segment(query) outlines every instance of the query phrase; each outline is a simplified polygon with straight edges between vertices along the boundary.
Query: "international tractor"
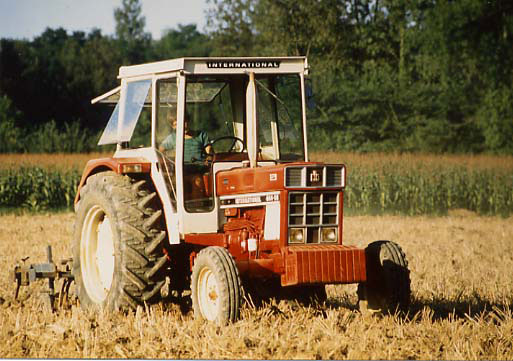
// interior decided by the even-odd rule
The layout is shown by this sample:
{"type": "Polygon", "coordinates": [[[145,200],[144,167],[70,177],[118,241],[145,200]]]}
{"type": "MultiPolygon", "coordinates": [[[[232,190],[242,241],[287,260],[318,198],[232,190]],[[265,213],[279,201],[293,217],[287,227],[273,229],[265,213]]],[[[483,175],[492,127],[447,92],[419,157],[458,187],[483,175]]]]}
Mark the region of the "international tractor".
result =
{"type": "MultiPolygon", "coordinates": [[[[306,113],[310,88],[305,80],[309,69],[306,57],[252,57],[221,58],[182,58],[119,68],[120,86],[94,99],[91,103],[109,103],[115,106],[98,145],[116,145],[113,157],[90,160],[83,171],[75,201],[76,218],[72,243],[72,259],[67,272],[53,271],[54,276],[64,274],[73,279],[80,305],[87,309],[129,309],[159,301],[164,287],[174,294],[190,294],[195,317],[219,323],[233,322],[238,318],[244,290],[270,296],[283,292],[303,298],[326,299],[325,285],[357,283],[360,305],[371,309],[390,311],[407,309],[410,298],[410,279],[405,255],[397,244],[389,241],[373,242],[363,249],[343,244],[343,203],[347,172],[343,164],[309,162],[306,113]]],[[[18,266],[18,279],[27,278],[18,266]]]]}

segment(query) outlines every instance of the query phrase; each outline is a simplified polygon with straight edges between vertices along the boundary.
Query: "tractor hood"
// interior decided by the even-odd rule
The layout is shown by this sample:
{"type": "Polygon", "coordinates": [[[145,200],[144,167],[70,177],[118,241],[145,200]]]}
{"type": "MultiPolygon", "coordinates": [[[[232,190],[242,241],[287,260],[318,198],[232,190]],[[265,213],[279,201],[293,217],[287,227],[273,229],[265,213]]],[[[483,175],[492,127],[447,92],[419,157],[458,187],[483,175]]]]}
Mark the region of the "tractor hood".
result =
{"type": "Polygon", "coordinates": [[[341,189],[345,187],[346,179],[346,175],[345,166],[341,164],[335,165],[320,163],[305,162],[303,163],[291,163],[271,166],[252,168],[239,168],[221,171],[216,174],[217,194],[219,196],[276,191],[286,189],[341,189]]]}

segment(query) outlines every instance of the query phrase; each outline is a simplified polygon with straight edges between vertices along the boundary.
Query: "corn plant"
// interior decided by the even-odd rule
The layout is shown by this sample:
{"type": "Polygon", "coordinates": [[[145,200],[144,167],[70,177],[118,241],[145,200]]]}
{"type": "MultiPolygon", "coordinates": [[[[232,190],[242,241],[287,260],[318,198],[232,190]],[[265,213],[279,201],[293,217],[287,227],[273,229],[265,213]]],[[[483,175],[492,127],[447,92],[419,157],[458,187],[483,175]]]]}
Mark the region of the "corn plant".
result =
{"type": "Polygon", "coordinates": [[[0,205],[4,208],[26,208],[37,211],[41,210],[63,208],[69,208],[73,205],[73,201],[78,183],[80,179],[80,172],[76,169],[64,171],[38,167],[23,167],[16,169],[8,169],[0,171],[0,205]]]}
{"type": "Polygon", "coordinates": [[[392,169],[388,166],[381,169],[354,168],[348,172],[348,184],[345,195],[345,204],[351,213],[370,214],[395,213],[412,215],[427,214],[446,214],[448,210],[461,208],[466,209],[485,215],[496,215],[507,216],[513,213],[513,174],[484,169],[478,170],[470,170],[465,167],[442,167],[427,169],[409,167],[401,169],[392,169]]]}
{"type": "MultiPolygon", "coordinates": [[[[447,214],[448,210],[461,208],[470,210],[483,215],[496,215],[507,216],[513,213],[513,174],[510,170],[500,171],[493,169],[471,168],[463,166],[443,165],[427,167],[384,163],[379,167],[356,166],[348,169],[348,179],[344,202],[349,214],[382,214],[386,213],[411,215],[430,214],[447,214]]],[[[34,166],[26,166],[18,168],[0,169],[0,208],[24,208],[37,211],[49,209],[72,208],[75,195],[81,172],[77,167],[67,170],[34,166]]]]}

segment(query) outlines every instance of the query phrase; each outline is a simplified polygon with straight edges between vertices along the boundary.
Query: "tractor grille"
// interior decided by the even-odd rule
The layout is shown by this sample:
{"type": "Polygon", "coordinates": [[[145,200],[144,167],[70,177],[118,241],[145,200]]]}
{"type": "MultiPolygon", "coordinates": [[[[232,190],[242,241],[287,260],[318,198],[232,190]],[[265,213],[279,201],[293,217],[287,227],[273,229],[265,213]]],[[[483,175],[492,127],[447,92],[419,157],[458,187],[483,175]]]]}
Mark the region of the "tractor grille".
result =
{"type": "Polygon", "coordinates": [[[339,193],[335,192],[291,192],[289,195],[288,218],[289,236],[289,243],[332,243],[337,242],[338,238],[337,234],[338,230],[339,193]],[[328,237],[328,232],[334,232],[335,237],[328,237]],[[298,231],[302,236],[298,235],[298,231]]]}
{"type": "Polygon", "coordinates": [[[332,187],[345,187],[345,165],[328,165],[326,166],[291,166],[285,168],[285,186],[292,188],[309,188],[332,187]]]}

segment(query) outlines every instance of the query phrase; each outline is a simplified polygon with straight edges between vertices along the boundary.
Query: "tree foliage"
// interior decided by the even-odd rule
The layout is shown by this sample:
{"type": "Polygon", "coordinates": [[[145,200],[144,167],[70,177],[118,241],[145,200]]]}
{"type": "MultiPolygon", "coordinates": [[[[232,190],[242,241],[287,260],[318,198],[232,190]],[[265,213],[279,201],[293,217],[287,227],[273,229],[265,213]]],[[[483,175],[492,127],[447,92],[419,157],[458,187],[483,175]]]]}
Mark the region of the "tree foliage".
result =
{"type": "Polygon", "coordinates": [[[139,2],[139,0],[122,0],[121,8],[116,8],[114,12],[114,16],[116,23],[116,35],[119,43],[119,47],[122,51],[123,57],[123,61],[128,65],[135,63],[139,63],[144,60],[144,49],[149,46],[151,39],[151,35],[145,32],[144,29],[146,21],[144,16],[142,16],[142,6],[139,2]]]}
{"type": "Polygon", "coordinates": [[[229,50],[237,34],[242,39],[247,32],[239,26],[239,17],[233,16],[246,8],[246,23],[250,24],[253,55],[307,55],[313,71],[311,76],[316,93],[316,109],[309,114],[314,127],[310,131],[312,147],[363,151],[379,150],[454,152],[486,152],[510,153],[513,140],[511,108],[505,99],[511,96],[513,41],[513,3],[501,0],[484,2],[479,0],[358,0],[350,1],[330,0],[308,1],[280,0],[217,0],[210,15],[211,35],[217,45],[229,44],[221,50],[229,50]]]}
{"type": "Polygon", "coordinates": [[[168,29],[164,31],[164,33],[159,41],[154,42],[153,53],[153,60],[160,60],[176,58],[186,56],[208,56],[211,52],[211,46],[209,42],[209,38],[206,35],[199,32],[195,24],[183,25],[179,24],[177,29],[168,29]]]}
{"type": "Polygon", "coordinates": [[[513,20],[513,2],[506,0],[350,0],[209,0],[210,10],[207,16],[207,32],[200,32],[193,23],[167,30],[158,41],[145,31],[145,21],[139,0],[123,0],[115,12],[116,36],[105,36],[99,31],[69,33],[64,29],[47,29],[32,41],[0,39],[0,93],[4,106],[9,102],[9,122],[2,120],[4,129],[21,126],[30,131],[54,119],[57,131],[65,131],[65,124],[75,122],[96,132],[103,126],[110,110],[101,106],[92,107],[89,100],[117,85],[118,66],[185,56],[271,56],[304,55],[309,59],[315,106],[309,110],[311,147],[363,151],[401,151],[513,153],[513,20]],[[13,117],[18,109],[23,116],[13,117]]]}

